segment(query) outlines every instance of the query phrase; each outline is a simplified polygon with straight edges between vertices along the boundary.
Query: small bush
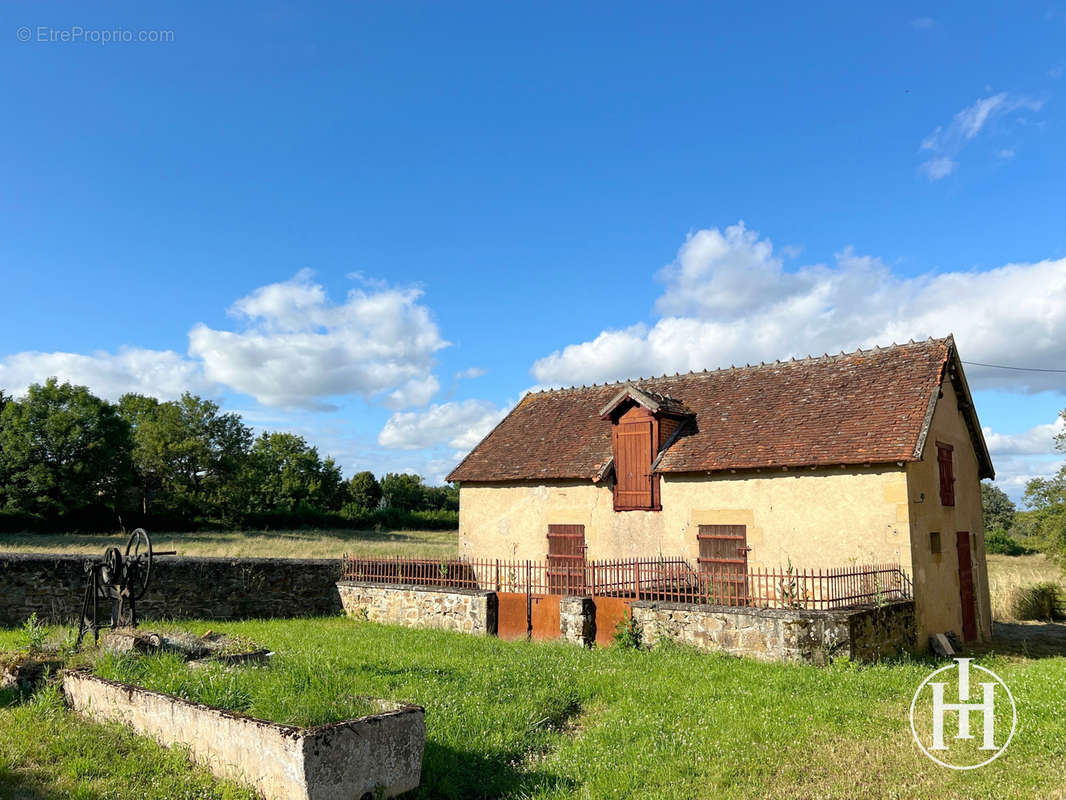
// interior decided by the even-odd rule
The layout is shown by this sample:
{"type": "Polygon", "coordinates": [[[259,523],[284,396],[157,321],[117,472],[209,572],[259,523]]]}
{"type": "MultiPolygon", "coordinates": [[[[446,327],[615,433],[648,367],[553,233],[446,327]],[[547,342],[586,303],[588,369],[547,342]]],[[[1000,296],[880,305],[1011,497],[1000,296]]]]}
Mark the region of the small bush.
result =
{"type": "Polygon", "coordinates": [[[993,531],[986,534],[985,539],[986,550],[988,553],[999,554],[1014,556],[1022,555],[1031,552],[1029,548],[1019,542],[1007,533],[1003,531],[993,531]]]}
{"type": "Polygon", "coordinates": [[[35,611],[30,616],[23,624],[21,630],[22,648],[30,653],[37,652],[43,649],[44,644],[47,633],[47,629],[38,618],[35,611]]]}
{"type": "Polygon", "coordinates": [[[1062,617],[1062,598],[1060,588],[1052,583],[1041,583],[1015,589],[1011,596],[1011,615],[1017,620],[1039,620],[1047,621],[1062,617]]]}
{"type": "Polygon", "coordinates": [[[627,610],[617,624],[613,635],[613,639],[616,646],[625,649],[640,649],[642,642],[642,636],[643,632],[640,623],[633,619],[631,613],[627,610]]]}

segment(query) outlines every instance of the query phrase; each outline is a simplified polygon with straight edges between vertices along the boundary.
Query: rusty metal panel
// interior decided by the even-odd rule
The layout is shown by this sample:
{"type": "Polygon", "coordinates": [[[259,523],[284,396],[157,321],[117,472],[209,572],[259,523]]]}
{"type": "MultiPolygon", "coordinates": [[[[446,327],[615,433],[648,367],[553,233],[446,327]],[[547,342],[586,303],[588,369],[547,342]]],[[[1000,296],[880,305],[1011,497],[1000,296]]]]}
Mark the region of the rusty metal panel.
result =
{"type": "Polygon", "coordinates": [[[560,625],[560,595],[533,595],[530,597],[531,603],[531,639],[540,641],[557,639],[561,636],[560,625]]]}
{"type": "Polygon", "coordinates": [[[498,602],[498,627],[497,634],[499,638],[510,640],[528,638],[529,626],[527,615],[527,593],[497,592],[498,602]]]}
{"type": "Polygon", "coordinates": [[[616,627],[630,609],[630,601],[626,598],[594,596],[593,600],[596,608],[596,643],[601,646],[610,646],[613,642],[613,637],[616,627]]]}

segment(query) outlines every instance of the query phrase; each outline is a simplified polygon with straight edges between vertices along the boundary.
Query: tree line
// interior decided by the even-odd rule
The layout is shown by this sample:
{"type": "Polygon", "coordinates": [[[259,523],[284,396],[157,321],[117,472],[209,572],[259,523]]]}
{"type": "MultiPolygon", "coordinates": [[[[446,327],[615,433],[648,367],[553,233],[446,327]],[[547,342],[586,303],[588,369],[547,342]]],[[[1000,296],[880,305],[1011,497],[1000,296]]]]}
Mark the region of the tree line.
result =
{"type": "MultiPolygon", "coordinates": [[[[1034,478],[1027,482],[1023,498],[1027,510],[1019,511],[1016,506],[1002,490],[988,483],[982,483],[981,488],[987,551],[1015,555],[1035,551],[1043,551],[1066,562],[1066,464],[1055,474],[1047,478],[1034,478]]],[[[1055,436],[1056,449],[1066,454],[1066,431],[1055,436]]],[[[1059,415],[1066,422],[1066,408],[1059,415]]]]}
{"type": "Polygon", "coordinates": [[[427,486],[419,475],[389,473],[380,480],[367,470],[345,479],[339,466],[296,433],[266,432],[256,436],[237,413],[223,412],[216,403],[188,393],[171,402],[131,392],[113,404],[92,394],[88,388],[52,379],[30,386],[25,395],[16,399],[0,391],[0,530],[109,530],[140,525],[169,530],[191,530],[205,528],[366,527],[452,529],[458,525],[458,490],[451,486],[427,486]]]}

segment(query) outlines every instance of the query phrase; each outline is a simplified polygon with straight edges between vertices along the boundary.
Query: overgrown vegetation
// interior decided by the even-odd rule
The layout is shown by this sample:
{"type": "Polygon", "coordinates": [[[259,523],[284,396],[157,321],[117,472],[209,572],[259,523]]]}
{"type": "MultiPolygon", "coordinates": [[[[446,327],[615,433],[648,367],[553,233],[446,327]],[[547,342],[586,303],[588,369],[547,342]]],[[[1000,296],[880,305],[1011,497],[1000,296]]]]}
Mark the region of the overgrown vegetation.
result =
{"type": "Polygon", "coordinates": [[[256,437],[237,413],[223,413],[217,404],[187,393],[171,403],[136,394],[125,394],[116,405],[96,397],[85,387],[51,380],[31,386],[24,397],[13,400],[0,392],[0,532],[33,531],[110,531],[142,525],[158,530],[194,530],[208,528],[328,528],[455,529],[458,524],[458,493],[454,486],[427,487],[418,475],[388,474],[379,482],[371,472],[360,472],[346,482],[338,465],[297,434],[268,432],[256,437]]]}
{"type": "Polygon", "coordinates": [[[626,610],[616,626],[612,639],[617,646],[628,649],[638,649],[642,646],[643,632],[642,626],[632,616],[631,612],[626,610]]]}
{"type": "Polygon", "coordinates": [[[1018,620],[1031,620],[1050,621],[1064,617],[1063,597],[1061,587],[1049,581],[1016,588],[1013,592],[1011,598],[1011,616],[1018,620]]]}
{"type": "Polygon", "coordinates": [[[1026,554],[1033,552],[1030,548],[1005,532],[1000,530],[995,530],[985,535],[985,544],[987,553],[1014,556],[1026,554]]]}
{"type": "MultiPolygon", "coordinates": [[[[1057,559],[1060,565],[1066,565],[1066,464],[1052,477],[1031,479],[1026,486],[1023,501],[1028,510],[1018,511],[1005,493],[990,484],[982,483],[982,499],[988,551],[1016,555],[1020,546],[1022,552],[1042,551],[1057,559]]],[[[1057,435],[1054,440],[1057,449],[1066,454],[1066,431],[1057,435]]],[[[1059,415],[1066,421],[1066,408],[1059,415]]]]}
{"type": "Polygon", "coordinates": [[[1066,579],[1058,565],[1042,553],[1018,556],[1006,556],[993,554],[988,556],[988,572],[993,618],[997,620],[1014,620],[1012,605],[1012,601],[1017,592],[1035,584],[1050,583],[1057,585],[1061,593],[1066,593],[1066,579]]]}
{"type": "MultiPolygon", "coordinates": [[[[370,696],[417,703],[426,706],[427,738],[420,798],[761,798],[765,797],[966,798],[1056,797],[1066,790],[1061,765],[1066,753],[1061,684],[1066,659],[980,658],[1009,684],[1018,705],[1020,729],[1007,752],[990,767],[966,773],[945,770],[926,759],[911,741],[907,713],[911,697],[933,664],[920,660],[823,668],[765,663],[704,654],[675,645],[640,651],[614,647],[589,650],[562,643],[510,643],[486,637],[406,629],[335,618],[318,620],[183,624],[198,635],[210,628],[244,635],[271,648],[294,669],[283,694],[294,703],[315,702],[314,694],[370,696]],[[329,674],[329,683],[314,690],[305,682],[316,673],[329,674]]],[[[53,694],[46,711],[17,704],[0,710],[0,786],[46,786],[48,797],[241,798],[233,788],[204,782],[179,757],[113,727],[91,728],[63,711],[53,694]],[[145,775],[128,788],[123,781],[138,770],[145,775]],[[184,775],[197,790],[184,789],[177,776],[184,775]],[[105,757],[117,743],[118,756],[105,757]]]]}

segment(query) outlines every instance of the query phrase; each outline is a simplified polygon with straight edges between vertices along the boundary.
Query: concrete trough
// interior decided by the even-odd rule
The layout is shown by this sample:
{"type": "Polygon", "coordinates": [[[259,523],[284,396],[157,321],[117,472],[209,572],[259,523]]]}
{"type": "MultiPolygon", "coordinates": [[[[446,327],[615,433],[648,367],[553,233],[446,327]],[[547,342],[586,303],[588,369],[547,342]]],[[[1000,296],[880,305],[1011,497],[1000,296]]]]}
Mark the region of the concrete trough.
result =
{"type": "Polygon", "coordinates": [[[98,722],[118,721],[166,746],[182,744],[188,747],[191,759],[209,768],[215,775],[248,785],[267,800],[363,800],[380,796],[391,797],[418,787],[425,740],[424,708],[371,698],[381,713],[311,729],[268,722],[133,686],[103,679],[86,672],[72,670],[63,675],[63,689],[69,705],[75,711],[98,722]]]}

